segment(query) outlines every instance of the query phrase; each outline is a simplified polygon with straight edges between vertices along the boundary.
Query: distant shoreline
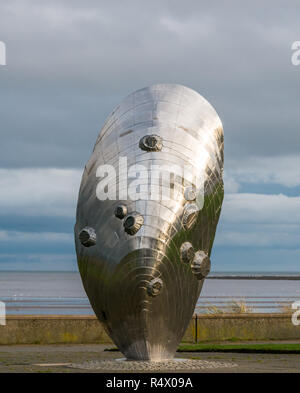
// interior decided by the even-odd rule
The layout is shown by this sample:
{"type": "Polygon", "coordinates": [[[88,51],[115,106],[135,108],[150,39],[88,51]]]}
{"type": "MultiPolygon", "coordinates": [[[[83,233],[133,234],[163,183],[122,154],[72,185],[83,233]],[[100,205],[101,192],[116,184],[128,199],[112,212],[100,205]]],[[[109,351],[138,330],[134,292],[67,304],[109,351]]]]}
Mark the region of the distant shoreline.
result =
{"type": "MultiPolygon", "coordinates": [[[[212,280],[273,280],[300,281],[300,272],[237,272],[230,272],[222,271],[218,272],[216,271],[211,273],[205,278],[212,280]]],[[[33,271],[29,270],[25,271],[11,270],[0,270],[0,273],[7,274],[22,274],[26,275],[45,274],[57,274],[62,276],[66,274],[75,274],[79,276],[79,271],[33,271]]]]}
{"type": "Polygon", "coordinates": [[[232,280],[300,280],[300,274],[299,276],[293,275],[289,276],[285,275],[215,275],[209,276],[209,275],[205,278],[208,279],[220,279],[225,280],[223,279],[232,280]]]}

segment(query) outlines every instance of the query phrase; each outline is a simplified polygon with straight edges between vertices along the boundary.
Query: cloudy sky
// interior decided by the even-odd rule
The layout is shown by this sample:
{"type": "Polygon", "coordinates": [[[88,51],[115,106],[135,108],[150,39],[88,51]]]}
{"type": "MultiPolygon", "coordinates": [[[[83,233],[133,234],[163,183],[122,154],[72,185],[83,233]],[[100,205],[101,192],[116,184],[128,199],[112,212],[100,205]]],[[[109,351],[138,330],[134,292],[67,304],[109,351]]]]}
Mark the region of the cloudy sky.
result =
{"type": "Polygon", "coordinates": [[[291,44],[300,40],[299,1],[256,1],[209,1],[205,2],[168,0],[146,1],[53,0],[49,1],[27,0],[2,0],[0,4],[0,40],[5,42],[7,50],[7,66],[0,66],[0,270],[77,270],[73,234],[76,199],[83,166],[88,159],[102,124],[109,113],[126,95],[139,88],[156,83],[179,83],[195,89],[213,104],[222,119],[225,136],[225,199],[212,257],[213,269],[219,271],[300,271],[300,122],[299,109],[300,87],[300,68],[291,64],[291,44]]]}

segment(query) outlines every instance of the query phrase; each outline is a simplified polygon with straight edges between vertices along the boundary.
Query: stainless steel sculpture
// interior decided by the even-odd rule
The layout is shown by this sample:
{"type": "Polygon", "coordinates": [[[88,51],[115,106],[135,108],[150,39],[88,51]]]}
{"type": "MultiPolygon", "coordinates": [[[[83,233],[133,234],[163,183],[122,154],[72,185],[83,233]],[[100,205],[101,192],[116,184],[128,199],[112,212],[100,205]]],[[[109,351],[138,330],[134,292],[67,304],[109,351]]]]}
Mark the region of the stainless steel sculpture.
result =
{"type": "MultiPolygon", "coordinates": [[[[213,107],[195,91],[180,85],[160,84],[139,90],[129,95],[109,116],[100,133],[92,155],[85,168],[79,194],[75,232],[76,247],[79,269],[85,289],[95,313],[114,342],[128,359],[145,360],[172,359],[190,321],[205,278],[210,269],[210,256],[223,198],[223,131],[221,122],[213,107]],[[194,177],[203,179],[204,189],[198,189],[193,180],[181,181],[174,174],[169,187],[177,190],[169,200],[149,197],[150,191],[146,188],[149,178],[145,175],[139,183],[140,198],[125,198],[128,181],[122,174],[125,160],[120,165],[120,157],[126,157],[128,166],[135,164],[142,165],[150,172],[156,166],[191,166],[194,177]],[[116,195],[116,199],[101,200],[97,189],[101,177],[110,164],[115,169],[116,177],[108,174],[106,178],[107,185],[106,190],[111,186],[116,195]]],[[[163,179],[154,185],[160,189],[167,187],[163,179]]]]}

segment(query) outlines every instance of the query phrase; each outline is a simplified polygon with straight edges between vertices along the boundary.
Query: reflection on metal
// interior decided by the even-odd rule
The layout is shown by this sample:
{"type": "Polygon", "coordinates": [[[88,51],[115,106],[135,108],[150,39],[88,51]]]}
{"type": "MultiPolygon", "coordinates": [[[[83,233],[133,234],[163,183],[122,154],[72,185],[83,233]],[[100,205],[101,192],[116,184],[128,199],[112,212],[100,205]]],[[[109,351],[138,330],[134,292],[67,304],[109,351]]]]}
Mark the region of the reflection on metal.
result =
{"type": "Polygon", "coordinates": [[[86,227],[80,231],[79,235],[79,239],[82,245],[86,247],[90,247],[96,244],[96,239],[97,237],[94,229],[89,227],[86,227]]]}
{"type": "Polygon", "coordinates": [[[186,187],[185,191],[184,192],[184,196],[187,202],[188,201],[194,201],[196,198],[196,190],[192,187],[186,187]]]}
{"type": "Polygon", "coordinates": [[[183,220],[182,220],[184,228],[187,229],[191,229],[192,227],[195,223],[196,222],[199,211],[199,210],[198,206],[194,203],[190,203],[192,204],[187,204],[184,210],[183,216],[183,220]]]}
{"type": "MultiPolygon", "coordinates": [[[[209,269],[208,265],[223,198],[223,133],[221,121],[213,107],[200,95],[191,89],[178,85],[159,84],[139,90],[129,95],[108,117],[99,135],[92,155],[85,168],[79,194],[75,232],[76,248],[79,268],[84,286],[94,311],[114,342],[128,359],[159,360],[172,359],[193,314],[205,277],[209,269]],[[100,179],[96,177],[97,168],[102,165],[113,165],[117,174],[117,190],[122,191],[127,187],[119,173],[119,157],[127,157],[127,165],[142,165],[151,171],[151,165],[190,165],[196,175],[204,178],[204,204],[199,211],[193,195],[185,193],[186,187],[198,188],[193,183],[184,185],[173,178],[171,188],[181,190],[168,200],[154,200],[146,197],[134,200],[117,195],[117,199],[98,200],[95,190],[100,179]],[[94,228],[98,242],[92,247],[83,247],[79,232],[86,226],[94,228]],[[140,141],[148,135],[161,137],[161,148],[153,151],[141,148],[140,141]],[[115,218],[116,208],[126,200],[127,213],[121,221],[115,218]],[[190,243],[194,250],[199,250],[192,259],[192,248],[181,248],[184,243],[190,243]]],[[[154,141],[149,142],[148,146],[157,146],[154,141]]]]}
{"type": "Polygon", "coordinates": [[[209,274],[211,265],[210,259],[208,255],[203,251],[200,251],[196,252],[195,256],[191,265],[191,268],[193,273],[197,278],[199,280],[204,278],[209,274]]]}

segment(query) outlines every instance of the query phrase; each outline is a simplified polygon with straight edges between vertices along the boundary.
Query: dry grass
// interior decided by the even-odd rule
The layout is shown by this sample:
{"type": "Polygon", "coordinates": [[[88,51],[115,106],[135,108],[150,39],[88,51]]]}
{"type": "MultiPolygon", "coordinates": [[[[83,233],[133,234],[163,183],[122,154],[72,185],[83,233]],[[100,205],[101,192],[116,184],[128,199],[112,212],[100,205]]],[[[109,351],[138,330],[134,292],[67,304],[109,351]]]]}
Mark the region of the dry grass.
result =
{"type": "MultiPolygon", "coordinates": [[[[236,300],[232,300],[232,301],[222,307],[217,306],[212,304],[207,305],[205,309],[205,313],[208,314],[224,314],[228,313],[237,314],[242,314],[253,313],[253,307],[247,305],[245,301],[236,300]]],[[[285,314],[292,314],[294,311],[291,306],[291,304],[279,304],[278,306],[278,310],[277,312],[285,314]]]]}
{"type": "Polygon", "coordinates": [[[240,314],[245,313],[249,313],[253,312],[253,308],[249,306],[243,301],[233,301],[229,307],[230,307],[231,313],[236,313],[240,314]]]}
{"type": "Polygon", "coordinates": [[[225,313],[224,309],[213,305],[211,305],[206,307],[206,313],[209,314],[221,314],[225,313]]]}
{"type": "Polygon", "coordinates": [[[222,308],[214,305],[210,305],[206,307],[206,313],[209,314],[216,314],[233,313],[240,314],[253,312],[253,311],[252,307],[248,306],[244,301],[238,301],[234,300],[226,306],[222,308]]]}
{"type": "Polygon", "coordinates": [[[288,314],[292,314],[294,311],[291,306],[290,304],[286,304],[284,305],[280,305],[278,308],[279,312],[281,313],[288,314]]]}

